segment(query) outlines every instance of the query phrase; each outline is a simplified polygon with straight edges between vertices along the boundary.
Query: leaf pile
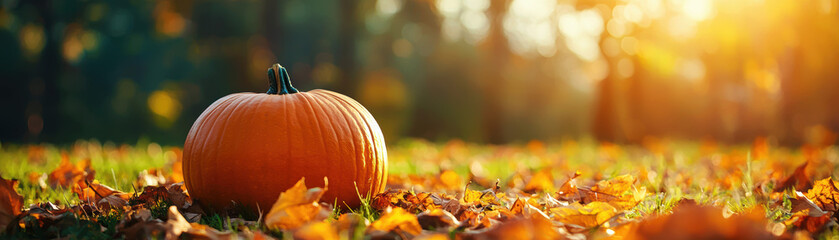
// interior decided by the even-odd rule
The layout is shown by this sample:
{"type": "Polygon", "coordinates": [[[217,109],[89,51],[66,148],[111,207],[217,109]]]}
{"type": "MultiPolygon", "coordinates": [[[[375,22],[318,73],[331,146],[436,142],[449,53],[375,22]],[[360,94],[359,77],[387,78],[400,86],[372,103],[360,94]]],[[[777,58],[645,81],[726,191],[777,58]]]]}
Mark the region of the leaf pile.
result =
{"type": "MultiPolygon", "coordinates": [[[[143,239],[155,238],[246,239],[626,239],[789,239],[829,237],[839,230],[839,183],[832,177],[839,155],[835,148],[806,146],[796,150],[772,147],[765,139],[759,139],[749,148],[723,147],[707,142],[686,147],[664,140],[650,139],[641,147],[573,142],[564,142],[556,146],[535,141],[523,146],[483,146],[454,141],[441,145],[416,140],[391,150],[391,171],[386,192],[362,199],[362,206],[355,209],[344,209],[320,199],[329,189],[329,179],[303,179],[280,195],[272,207],[257,214],[234,208],[216,212],[205,211],[190,197],[182,182],[179,149],[170,150],[169,164],[135,171],[135,179],[127,181],[133,191],[122,191],[101,182],[110,180],[98,176],[92,161],[84,156],[65,153],[54,154],[34,146],[19,149],[29,151],[29,164],[39,166],[58,161],[51,171],[16,173],[23,181],[0,179],[0,237],[26,238],[143,239]],[[323,188],[307,188],[306,181],[326,181],[323,188]],[[46,201],[41,199],[58,195],[64,196],[64,200],[46,201]]],[[[133,151],[127,146],[110,154],[117,155],[133,151]]],[[[148,152],[160,153],[156,148],[150,147],[148,152]]]]}

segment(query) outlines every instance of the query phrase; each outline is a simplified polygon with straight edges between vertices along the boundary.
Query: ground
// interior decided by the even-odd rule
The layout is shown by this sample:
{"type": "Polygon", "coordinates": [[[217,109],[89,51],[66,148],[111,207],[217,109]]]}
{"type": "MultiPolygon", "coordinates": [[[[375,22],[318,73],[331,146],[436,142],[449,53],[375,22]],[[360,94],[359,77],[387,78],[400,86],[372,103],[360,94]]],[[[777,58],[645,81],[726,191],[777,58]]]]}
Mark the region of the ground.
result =
{"type": "Polygon", "coordinates": [[[389,146],[388,188],[384,193],[365,199],[361,208],[345,209],[317,201],[324,188],[308,188],[301,182],[281,195],[276,205],[259,215],[233,209],[224,213],[210,213],[193,204],[182,184],[180,168],[181,149],[144,141],[131,145],[82,141],[67,146],[3,144],[0,148],[0,184],[0,224],[7,225],[0,238],[73,238],[224,237],[323,239],[409,238],[426,239],[497,239],[510,237],[550,239],[555,238],[601,239],[607,238],[654,239],[703,238],[720,239],[798,239],[839,237],[836,226],[839,191],[831,177],[836,173],[839,151],[834,145],[814,143],[795,148],[774,146],[771,139],[759,138],[748,145],[726,145],[709,141],[693,142],[650,138],[637,145],[619,145],[583,139],[545,143],[537,141],[505,145],[479,145],[456,140],[434,143],[423,140],[404,140],[389,146]]]}

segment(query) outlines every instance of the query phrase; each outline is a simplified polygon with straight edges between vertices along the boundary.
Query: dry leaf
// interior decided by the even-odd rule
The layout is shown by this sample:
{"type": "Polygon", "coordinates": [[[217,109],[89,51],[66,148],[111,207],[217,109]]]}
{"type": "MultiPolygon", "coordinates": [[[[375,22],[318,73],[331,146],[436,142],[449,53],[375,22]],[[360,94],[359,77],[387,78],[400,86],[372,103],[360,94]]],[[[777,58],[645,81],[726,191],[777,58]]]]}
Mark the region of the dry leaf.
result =
{"type": "Polygon", "coordinates": [[[89,203],[93,203],[106,210],[111,209],[120,209],[126,206],[132,195],[115,190],[107,186],[100,184],[96,179],[92,182],[85,181],[75,185],[72,190],[78,196],[81,201],[89,203]]]}
{"type": "Polygon", "coordinates": [[[265,217],[265,224],[270,228],[277,228],[285,230],[289,230],[298,228],[311,221],[319,221],[328,217],[331,211],[320,204],[318,202],[328,187],[328,183],[326,178],[324,178],[325,184],[323,189],[319,188],[308,189],[305,185],[305,178],[301,178],[296,184],[281,194],[268,213],[265,217]]]}
{"type": "Polygon", "coordinates": [[[812,188],[811,177],[808,173],[807,169],[810,165],[810,161],[808,160],[794,170],[793,174],[789,176],[779,184],[775,187],[774,191],[778,192],[783,191],[789,188],[793,188],[798,191],[801,191],[812,188]]]}
{"type": "Polygon", "coordinates": [[[443,189],[450,190],[457,190],[462,188],[463,184],[463,180],[458,174],[451,170],[444,170],[438,175],[437,179],[439,183],[439,187],[443,189]]]}
{"type": "Polygon", "coordinates": [[[90,159],[86,159],[73,164],[70,162],[69,157],[66,153],[62,153],[61,162],[58,168],[57,168],[48,175],[48,180],[51,186],[56,187],[56,186],[69,187],[75,184],[84,182],[85,180],[90,181],[94,180],[95,171],[90,168],[90,159]]]}
{"type": "Polygon", "coordinates": [[[573,203],[567,206],[550,209],[550,212],[554,214],[554,220],[557,221],[568,224],[572,224],[588,228],[593,227],[605,222],[617,214],[618,210],[613,206],[604,202],[591,202],[591,203],[584,205],[577,203],[573,203]]]}
{"type": "Polygon", "coordinates": [[[414,235],[418,235],[421,233],[422,229],[415,215],[407,212],[404,209],[396,207],[398,208],[391,208],[387,209],[381,218],[372,223],[368,229],[368,232],[375,230],[384,231],[384,232],[399,231],[405,232],[414,235]]]}
{"type": "Polygon", "coordinates": [[[765,229],[767,225],[763,208],[758,207],[744,213],[733,215],[728,218],[723,217],[722,208],[707,206],[702,206],[689,202],[683,202],[676,206],[672,214],[649,219],[639,223],[626,239],[771,239],[773,235],[765,229]]]}
{"type": "Polygon", "coordinates": [[[622,175],[611,179],[598,182],[596,185],[591,187],[591,190],[596,192],[603,193],[615,196],[621,196],[625,192],[632,188],[632,184],[636,181],[636,178],[630,175],[622,175]]]}
{"type": "Polygon", "coordinates": [[[839,209],[839,202],[836,200],[839,199],[839,188],[836,187],[839,185],[836,181],[832,180],[833,179],[829,177],[815,182],[812,189],[809,190],[805,195],[808,199],[812,200],[815,204],[823,210],[832,213],[834,216],[839,209]]]}
{"type": "Polygon", "coordinates": [[[434,209],[434,210],[423,212],[417,215],[417,220],[420,225],[422,229],[430,230],[439,229],[447,229],[460,225],[460,223],[450,212],[440,209],[434,209]]]}
{"type": "Polygon", "coordinates": [[[802,212],[800,211],[805,211],[805,214],[814,217],[820,217],[829,213],[822,210],[820,206],[815,203],[808,198],[803,193],[796,191],[796,198],[790,198],[791,208],[790,212],[795,213],[802,212]]]}
{"type": "Polygon", "coordinates": [[[20,214],[23,202],[23,197],[19,195],[16,188],[18,184],[18,180],[13,179],[9,180],[5,179],[0,176],[0,234],[5,230],[7,225],[12,222],[16,216],[20,214]]]}
{"type": "Polygon", "coordinates": [[[143,170],[139,173],[138,178],[135,184],[141,186],[153,186],[162,185],[167,183],[167,179],[163,175],[161,170],[155,169],[146,169],[148,170],[143,170]]]}
{"type": "Polygon", "coordinates": [[[307,224],[301,227],[294,232],[293,238],[299,240],[336,240],[340,239],[336,228],[331,224],[327,222],[323,221],[316,221],[307,224]]]}
{"type": "Polygon", "coordinates": [[[481,231],[464,233],[458,235],[459,239],[468,240],[513,239],[559,239],[560,235],[549,220],[541,218],[516,218],[499,224],[496,224],[492,227],[481,231]]]}
{"type": "Polygon", "coordinates": [[[526,192],[548,191],[552,191],[555,187],[554,188],[553,178],[550,168],[545,168],[535,173],[529,180],[526,184],[523,190],[526,192]]]}

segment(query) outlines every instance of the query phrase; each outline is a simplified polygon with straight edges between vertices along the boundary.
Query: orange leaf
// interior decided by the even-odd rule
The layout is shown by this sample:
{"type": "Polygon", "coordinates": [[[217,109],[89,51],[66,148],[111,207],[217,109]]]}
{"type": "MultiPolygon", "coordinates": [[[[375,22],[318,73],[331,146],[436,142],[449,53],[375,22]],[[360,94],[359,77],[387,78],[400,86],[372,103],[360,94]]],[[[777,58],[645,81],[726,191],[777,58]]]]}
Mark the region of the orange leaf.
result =
{"type": "Polygon", "coordinates": [[[496,225],[484,231],[469,233],[464,233],[458,236],[458,239],[541,239],[560,239],[559,233],[557,231],[549,220],[542,218],[515,218],[496,225]]]}
{"type": "Polygon", "coordinates": [[[463,181],[459,175],[453,171],[451,170],[445,170],[440,173],[437,179],[438,179],[439,183],[443,189],[454,190],[460,189],[462,187],[463,181]]]}
{"type": "Polygon", "coordinates": [[[97,180],[95,180],[91,183],[84,181],[75,185],[71,190],[78,195],[79,199],[85,202],[96,204],[98,206],[107,209],[116,208],[114,209],[119,209],[127,205],[129,198],[130,200],[131,195],[120,191],[115,190],[105,185],[99,184],[97,180]]]}
{"type": "Polygon", "coordinates": [[[554,189],[553,178],[549,168],[545,168],[535,173],[526,184],[524,188],[524,192],[546,191],[550,191],[554,189]]]}
{"type": "Polygon", "coordinates": [[[321,221],[312,222],[303,226],[294,232],[293,237],[294,239],[303,240],[336,240],[340,239],[337,231],[335,227],[331,224],[327,222],[321,221]]]}
{"type": "Polygon", "coordinates": [[[621,196],[625,192],[631,189],[632,185],[636,180],[634,176],[628,175],[624,175],[618,176],[609,180],[600,181],[596,185],[591,188],[591,190],[597,192],[604,193],[616,196],[621,196]]]}
{"type": "Polygon", "coordinates": [[[829,177],[815,182],[813,188],[808,191],[805,196],[812,201],[823,210],[835,214],[839,209],[839,202],[836,200],[839,199],[839,190],[837,187],[839,184],[835,181],[829,177]]]}
{"type": "Polygon", "coordinates": [[[765,229],[767,225],[763,208],[758,207],[746,212],[725,218],[720,207],[701,206],[692,202],[684,201],[675,207],[672,214],[646,220],[637,224],[626,239],[772,239],[772,234],[765,229]]]}
{"type": "Polygon", "coordinates": [[[0,176],[0,232],[6,229],[6,227],[17,215],[21,213],[21,210],[23,202],[23,197],[19,195],[15,188],[18,184],[18,180],[13,179],[9,180],[5,179],[0,176]]]}
{"type": "Polygon", "coordinates": [[[323,189],[319,188],[308,189],[305,184],[305,178],[301,178],[296,184],[281,194],[268,213],[265,218],[265,224],[270,228],[277,228],[285,230],[296,229],[311,221],[319,221],[328,217],[331,211],[318,203],[323,194],[327,190],[328,182],[324,177],[325,184],[323,189]]]}
{"type": "Polygon", "coordinates": [[[591,203],[584,205],[577,203],[573,203],[564,207],[553,208],[549,210],[554,214],[554,220],[565,223],[579,225],[587,228],[599,225],[605,222],[617,214],[618,210],[613,206],[604,202],[591,202],[591,203]]]}
{"type": "Polygon", "coordinates": [[[48,181],[53,187],[58,186],[69,187],[77,183],[84,182],[84,180],[93,181],[94,179],[95,171],[90,168],[90,159],[86,159],[78,162],[75,165],[70,162],[69,157],[66,153],[62,153],[61,162],[58,168],[51,172],[48,177],[48,181]]]}
{"type": "Polygon", "coordinates": [[[418,235],[421,233],[422,229],[418,221],[416,216],[407,212],[401,208],[397,207],[395,208],[388,208],[383,216],[379,219],[372,223],[368,230],[378,230],[387,232],[400,230],[413,235],[418,235]]]}

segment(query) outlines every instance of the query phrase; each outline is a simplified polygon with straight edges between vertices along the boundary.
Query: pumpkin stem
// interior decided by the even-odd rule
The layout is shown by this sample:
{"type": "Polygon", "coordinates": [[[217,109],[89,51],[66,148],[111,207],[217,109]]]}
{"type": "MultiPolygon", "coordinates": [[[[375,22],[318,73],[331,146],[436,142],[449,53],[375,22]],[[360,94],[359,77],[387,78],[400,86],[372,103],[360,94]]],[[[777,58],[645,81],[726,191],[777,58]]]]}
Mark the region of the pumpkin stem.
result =
{"type": "Polygon", "coordinates": [[[292,86],[291,81],[286,69],[276,62],[272,67],[268,69],[269,91],[268,89],[267,94],[276,94],[280,95],[298,93],[298,90],[292,86]]]}

